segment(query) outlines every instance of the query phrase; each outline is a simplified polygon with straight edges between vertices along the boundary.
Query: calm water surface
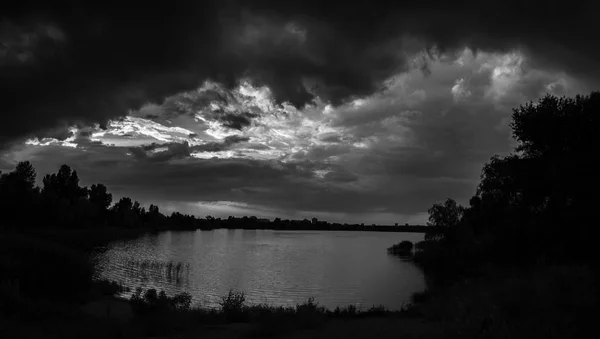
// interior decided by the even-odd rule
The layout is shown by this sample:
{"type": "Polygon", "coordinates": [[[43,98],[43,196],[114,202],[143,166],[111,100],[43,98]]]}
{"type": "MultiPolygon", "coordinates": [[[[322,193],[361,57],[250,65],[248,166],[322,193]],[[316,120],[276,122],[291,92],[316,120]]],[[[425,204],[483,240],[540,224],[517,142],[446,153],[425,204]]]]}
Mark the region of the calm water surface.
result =
{"type": "Polygon", "coordinates": [[[120,241],[110,244],[107,250],[97,253],[98,268],[97,277],[118,281],[133,289],[138,287],[163,289],[168,293],[189,292],[193,297],[195,302],[207,307],[216,307],[222,296],[232,289],[245,292],[248,302],[275,305],[294,305],[312,297],[322,305],[331,308],[353,304],[363,309],[380,304],[392,309],[397,309],[410,300],[411,294],[424,289],[424,279],[422,273],[410,263],[386,254],[386,248],[402,240],[421,241],[423,234],[409,233],[323,231],[221,230],[207,231],[168,231],[155,234],[148,234],[134,240],[120,241]]]}

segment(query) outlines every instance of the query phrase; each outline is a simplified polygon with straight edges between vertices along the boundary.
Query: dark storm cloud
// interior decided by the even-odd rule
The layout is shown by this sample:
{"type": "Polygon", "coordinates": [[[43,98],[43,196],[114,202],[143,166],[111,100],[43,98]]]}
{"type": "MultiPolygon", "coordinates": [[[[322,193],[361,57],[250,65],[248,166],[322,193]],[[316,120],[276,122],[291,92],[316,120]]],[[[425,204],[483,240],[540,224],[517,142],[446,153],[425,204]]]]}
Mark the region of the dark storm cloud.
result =
{"type": "Polygon", "coordinates": [[[64,126],[61,128],[56,128],[47,130],[41,135],[39,135],[39,137],[46,138],[53,138],[59,140],[64,140],[72,136],[73,136],[73,132],[69,131],[68,126],[64,126]]]}
{"type": "MultiPolygon", "coordinates": [[[[493,8],[475,1],[459,2],[436,1],[395,3],[368,2],[349,6],[346,2],[299,1],[294,3],[275,1],[254,1],[241,4],[231,1],[175,2],[154,7],[148,3],[111,5],[105,2],[76,5],[51,2],[22,1],[3,11],[0,38],[0,98],[3,102],[0,141],[2,145],[21,137],[34,135],[45,136],[45,131],[75,123],[106,123],[107,119],[123,115],[147,102],[161,102],[164,97],[197,87],[207,78],[232,86],[240,76],[248,76],[270,88],[278,101],[288,101],[298,107],[312,100],[314,94],[336,105],[349,98],[367,95],[380,89],[382,80],[409,67],[406,54],[422,48],[421,42],[447,50],[467,45],[487,50],[505,50],[519,46],[538,64],[564,70],[589,81],[596,81],[600,74],[600,45],[596,44],[600,21],[595,18],[599,2],[589,1],[570,4],[515,1],[502,2],[493,8]],[[401,38],[406,34],[416,37],[418,42],[401,38]]],[[[223,123],[236,130],[247,126],[251,117],[227,117],[223,123]]],[[[428,70],[426,62],[419,67],[428,70]]]]}
{"type": "Polygon", "coordinates": [[[190,145],[186,142],[181,143],[177,143],[159,144],[154,143],[138,147],[132,147],[129,149],[132,155],[139,160],[148,160],[154,162],[163,162],[175,159],[185,158],[190,156],[190,145]],[[166,147],[166,150],[162,150],[155,153],[148,153],[159,148],[163,148],[166,147]]]}
{"type": "Polygon", "coordinates": [[[327,180],[338,182],[344,182],[344,183],[356,181],[359,178],[354,174],[350,173],[346,171],[331,171],[333,172],[329,172],[323,177],[327,180]]]}
{"type": "Polygon", "coordinates": [[[217,152],[229,149],[232,145],[239,143],[246,142],[250,139],[248,137],[244,137],[233,135],[234,136],[229,136],[225,138],[222,142],[209,142],[205,144],[195,146],[191,148],[193,151],[200,152],[217,152]]]}
{"type": "Polygon", "coordinates": [[[170,125],[169,120],[181,116],[194,117],[197,113],[202,112],[204,117],[220,122],[222,126],[233,129],[240,130],[251,125],[253,119],[260,115],[254,112],[226,109],[223,107],[232,104],[239,104],[238,99],[226,88],[219,87],[219,88],[196,90],[177,94],[166,98],[164,102],[161,106],[155,105],[147,105],[136,111],[132,115],[159,122],[166,125],[170,125]]]}
{"type": "Polygon", "coordinates": [[[341,142],[341,136],[335,133],[325,133],[319,136],[319,140],[323,141],[324,142],[336,143],[341,142]]]}
{"type": "MultiPolygon", "coordinates": [[[[131,156],[127,155],[128,150],[120,147],[93,147],[84,149],[58,146],[37,146],[25,145],[20,147],[20,151],[36,168],[40,185],[44,174],[55,173],[62,164],[68,164],[79,173],[82,187],[97,183],[104,183],[117,200],[120,196],[128,196],[145,204],[162,204],[175,202],[181,211],[187,203],[218,201],[233,201],[254,206],[268,206],[276,211],[292,212],[297,211],[317,211],[325,213],[346,213],[349,217],[344,222],[355,222],[356,214],[377,211],[381,213],[398,213],[409,215],[423,212],[424,201],[427,207],[440,196],[467,196],[472,193],[473,185],[458,181],[448,181],[398,176],[385,178],[383,189],[364,189],[355,184],[356,176],[341,167],[308,161],[284,163],[277,161],[263,161],[247,159],[206,159],[182,158],[175,161],[131,161],[131,156]],[[315,170],[330,170],[323,178],[315,177],[315,170]]],[[[0,159],[0,168],[8,170],[14,168],[14,161],[3,166],[0,159]]]]}
{"type": "MultiPolygon", "coordinates": [[[[156,203],[168,201],[189,202],[230,200],[234,198],[240,198],[240,202],[269,205],[275,208],[290,209],[299,208],[325,210],[327,199],[335,199],[333,210],[346,211],[350,208],[358,208],[353,204],[343,203],[341,199],[345,191],[336,187],[328,189],[314,179],[313,170],[325,168],[322,164],[307,162],[290,163],[268,162],[246,159],[213,159],[203,160],[191,158],[181,159],[175,162],[159,161],[131,161],[122,148],[116,147],[104,147],[85,150],[58,146],[36,147],[27,146],[30,152],[28,157],[36,168],[40,177],[47,173],[53,173],[64,163],[70,164],[80,175],[82,185],[88,185],[99,182],[104,183],[110,191],[119,195],[126,195],[138,200],[156,203]],[[241,190],[246,193],[240,197],[232,195],[232,190],[241,190]],[[316,192],[319,196],[313,196],[316,192]]],[[[349,180],[341,176],[335,180],[349,180]]],[[[372,207],[368,204],[359,209],[372,207]]]]}
{"type": "MultiPolygon", "coordinates": [[[[218,87],[220,88],[207,89],[200,91],[191,91],[174,95],[167,98],[159,111],[154,114],[169,117],[179,115],[193,115],[199,111],[205,110],[211,103],[225,105],[232,102],[235,102],[236,100],[232,93],[226,89],[218,87]]],[[[222,113],[223,111],[220,107],[218,112],[215,113],[222,113]]]]}
{"type": "Polygon", "coordinates": [[[251,119],[257,117],[258,115],[253,113],[245,112],[238,113],[222,112],[216,112],[212,115],[217,120],[221,122],[224,127],[227,127],[232,129],[241,130],[246,127],[250,126],[252,121],[251,119]]]}
{"type": "Polygon", "coordinates": [[[244,142],[248,142],[249,138],[236,135],[225,137],[222,142],[210,142],[200,145],[190,146],[188,142],[176,143],[177,142],[161,144],[155,143],[129,148],[132,155],[139,160],[147,160],[155,162],[163,162],[175,159],[178,159],[190,157],[193,152],[217,152],[230,149],[233,145],[244,142]],[[166,147],[166,151],[162,149],[166,147]]]}

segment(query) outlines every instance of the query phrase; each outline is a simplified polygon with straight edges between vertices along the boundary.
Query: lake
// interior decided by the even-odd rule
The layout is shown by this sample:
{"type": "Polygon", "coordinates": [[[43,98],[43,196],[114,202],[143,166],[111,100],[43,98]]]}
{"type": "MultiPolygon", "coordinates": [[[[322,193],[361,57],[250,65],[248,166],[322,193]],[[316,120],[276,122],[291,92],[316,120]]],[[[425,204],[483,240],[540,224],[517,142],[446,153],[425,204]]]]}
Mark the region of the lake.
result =
{"type": "Polygon", "coordinates": [[[369,308],[374,305],[383,305],[391,309],[398,309],[409,300],[412,293],[425,289],[423,273],[411,263],[385,253],[388,247],[403,240],[418,241],[423,240],[423,234],[413,233],[330,231],[218,230],[207,231],[168,231],[152,234],[146,234],[136,239],[115,242],[96,254],[97,268],[96,277],[117,281],[133,290],[137,287],[165,290],[169,295],[185,291],[192,295],[194,302],[206,307],[216,307],[223,296],[231,289],[245,292],[248,303],[266,303],[270,305],[294,305],[313,297],[321,305],[331,308],[353,304],[362,309],[369,308]]]}

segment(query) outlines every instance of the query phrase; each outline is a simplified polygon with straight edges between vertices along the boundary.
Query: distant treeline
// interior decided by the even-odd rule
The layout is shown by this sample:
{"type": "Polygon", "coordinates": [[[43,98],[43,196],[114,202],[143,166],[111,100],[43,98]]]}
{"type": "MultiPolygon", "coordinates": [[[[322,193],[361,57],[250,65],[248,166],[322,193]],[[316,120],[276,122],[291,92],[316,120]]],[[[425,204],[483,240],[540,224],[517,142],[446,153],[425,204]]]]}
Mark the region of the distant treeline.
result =
{"type": "Polygon", "coordinates": [[[192,230],[201,229],[205,230],[218,228],[237,229],[313,230],[345,230],[368,231],[425,232],[426,226],[405,225],[401,226],[387,226],[331,223],[307,219],[301,220],[261,219],[254,216],[239,218],[231,217],[224,219],[211,217],[201,218],[191,215],[174,212],[167,216],[160,212],[158,206],[151,204],[147,209],[138,202],[128,197],[123,197],[113,204],[113,198],[104,184],[94,184],[89,187],[80,187],[78,173],[66,165],[62,165],[57,173],[44,175],[42,187],[36,186],[36,172],[29,160],[18,163],[13,171],[6,173],[0,173],[0,229],[17,230],[47,228],[74,229],[87,229],[111,227],[129,229],[163,230],[170,229],[192,230]]]}
{"type": "Polygon", "coordinates": [[[311,220],[306,219],[302,220],[284,220],[277,218],[272,221],[265,219],[260,219],[256,217],[244,217],[240,218],[230,217],[227,219],[213,219],[217,228],[240,229],[263,229],[286,230],[320,230],[343,231],[368,231],[391,232],[410,232],[425,233],[428,229],[430,232],[433,227],[418,225],[377,225],[329,223],[324,221],[319,221],[315,219],[311,220]]]}
{"type": "Polygon", "coordinates": [[[88,187],[80,187],[78,174],[66,165],[61,166],[57,173],[44,175],[42,187],[36,187],[36,173],[30,161],[18,162],[15,170],[0,175],[0,217],[2,228],[15,230],[33,228],[51,228],[80,229],[106,227],[113,227],[131,229],[139,228],[156,229],[183,228],[191,229],[210,228],[210,221],[175,212],[168,216],[163,215],[155,205],[150,205],[148,209],[142,207],[138,201],[134,201],[128,197],[124,197],[112,205],[112,195],[103,184],[95,184],[88,187]]]}

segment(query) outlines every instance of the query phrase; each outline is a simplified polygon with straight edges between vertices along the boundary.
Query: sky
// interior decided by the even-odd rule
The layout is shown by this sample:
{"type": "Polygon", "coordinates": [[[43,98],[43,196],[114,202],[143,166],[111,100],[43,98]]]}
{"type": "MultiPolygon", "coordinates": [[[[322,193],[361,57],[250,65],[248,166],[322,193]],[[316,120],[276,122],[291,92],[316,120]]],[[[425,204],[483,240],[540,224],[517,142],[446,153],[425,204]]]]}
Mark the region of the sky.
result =
{"type": "Polygon", "coordinates": [[[483,164],[495,154],[507,155],[515,145],[509,125],[512,109],[547,94],[572,96],[600,89],[600,45],[596,43],[600,24],[594,16],[599,6],[593,2],[556,3],[508,1],[485,7],[474,1],[401,3],[369,2],[350,6],[346,2],[204,1],[172,1],[158,7],[130,2],[71,3],[23,1],[0,16],[0,171],[10,171],[18,161],[31,160],[40,178],[66,164],[78,171],[82,186],[103,182],[116,199],[126,195],[147,205],[154,202],[166,213],[173,211],[219,217],[252,215],[270,218],[317,218],[333,222],[379,224],[425,223],[429,206],[450,197],[465,205],[474,193],[483,164]]]}

